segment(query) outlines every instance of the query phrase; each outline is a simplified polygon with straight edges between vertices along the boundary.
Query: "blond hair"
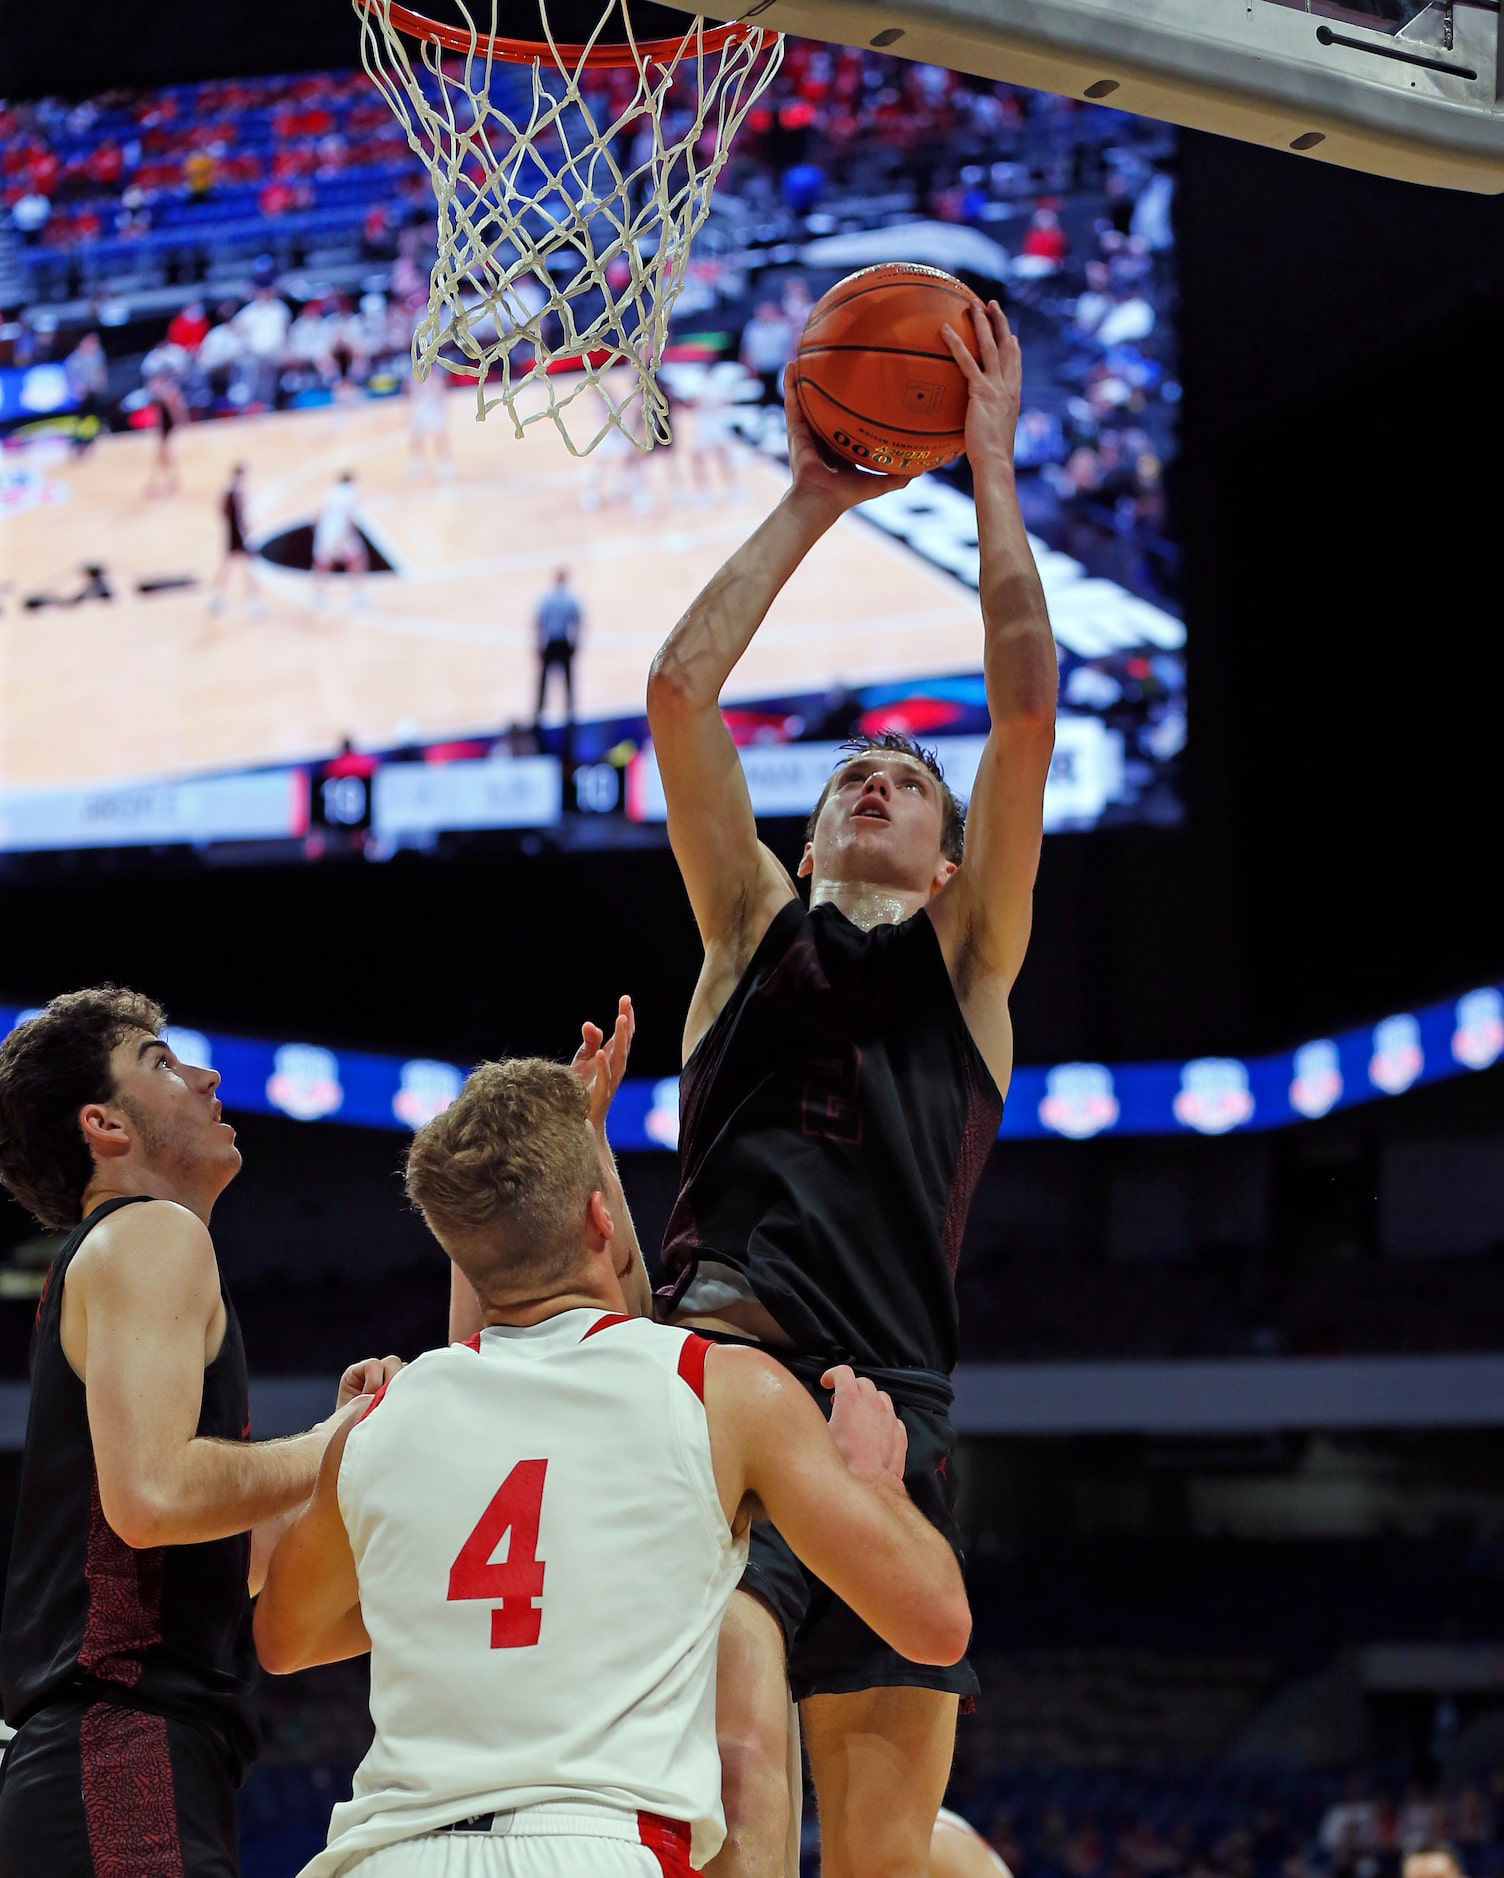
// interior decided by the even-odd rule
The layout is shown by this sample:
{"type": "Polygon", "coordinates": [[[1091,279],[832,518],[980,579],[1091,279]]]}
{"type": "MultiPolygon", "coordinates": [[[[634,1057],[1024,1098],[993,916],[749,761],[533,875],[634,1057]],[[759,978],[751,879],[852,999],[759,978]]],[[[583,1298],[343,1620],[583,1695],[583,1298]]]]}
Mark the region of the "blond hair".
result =
{"type": "Polygon", "coordinates": [[[585,1209],[601,1178],[584,1083],[568,1068],[541,1058],[520,1058],[483,1064],[472,1073],[453,1104],[416,1134],[405,1165],[407,1193],[451,1258],[482,1297],[533,1294],[565,1281],[580,1262],[585,1209]]]}

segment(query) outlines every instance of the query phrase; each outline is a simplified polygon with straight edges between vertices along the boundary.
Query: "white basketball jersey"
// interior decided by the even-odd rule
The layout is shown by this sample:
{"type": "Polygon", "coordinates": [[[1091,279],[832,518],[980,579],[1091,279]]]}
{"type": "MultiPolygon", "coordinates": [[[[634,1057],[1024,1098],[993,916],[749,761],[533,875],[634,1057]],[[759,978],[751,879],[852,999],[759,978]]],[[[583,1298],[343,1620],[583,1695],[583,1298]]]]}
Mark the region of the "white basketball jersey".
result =
{"type": "Polygon", "coordinates": [[[651,1322],[576,1308],[529,1328],[489,1327],[474,1341],[424,1355],[398,1374],[347,1440],[338,1481],[339,1504],[357,1565],[362,1611],[371,1642],[371,1707],[376,1739],[356,1775],[352,1800],[333,1809],[328,1848],[306,1867],[305,1878],[330,1878],[358,1854],[477,1814],[582,1799],[690,1823],[694,1867],[713,1857],[725,1837],[715,1733],[715,1657],[721,1618],[745,1564],[746,1540],[733,1541],[716,1489],[703,1396],[704,1340],[651,1322]]]}

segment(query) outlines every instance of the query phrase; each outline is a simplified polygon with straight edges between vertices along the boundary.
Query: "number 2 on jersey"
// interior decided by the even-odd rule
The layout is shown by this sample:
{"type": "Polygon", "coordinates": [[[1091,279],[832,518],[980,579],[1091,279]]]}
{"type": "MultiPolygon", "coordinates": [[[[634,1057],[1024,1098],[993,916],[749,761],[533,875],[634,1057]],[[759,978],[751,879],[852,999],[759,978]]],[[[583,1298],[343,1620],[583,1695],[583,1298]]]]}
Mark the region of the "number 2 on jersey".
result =
{"type": "Polygon", "coordinates": [[[543,1595],[545,1564],[537,1558],[541,1506],[548,1463],[545,1459],[520,1461],[513,1467],[462,1547],[450,1570],[448,1596],[449,1601],[475,1599],[500,1600],[491,1613],[491,1649],[530,1647],[539,1643],[542,1612],[533,1603],[543,1595]],[[495,1552],[506,1533],[511,1532],[505,1561],[494,1562],[495,1552]]]}

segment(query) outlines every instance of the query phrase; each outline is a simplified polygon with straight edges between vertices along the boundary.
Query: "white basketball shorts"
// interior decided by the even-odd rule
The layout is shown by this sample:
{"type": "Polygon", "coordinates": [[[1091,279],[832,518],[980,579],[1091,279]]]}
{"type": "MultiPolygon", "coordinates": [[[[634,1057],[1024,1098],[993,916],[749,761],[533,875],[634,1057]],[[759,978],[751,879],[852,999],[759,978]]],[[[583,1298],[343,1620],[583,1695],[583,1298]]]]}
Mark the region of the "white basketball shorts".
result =
{"type": "Polygon", "coordinates": [[[579,1809],[557,1804],[496,1816],[494,1830],[430,1833],[372,1851],[344,1868],[344,1878],[530,1878],[691,1878],[686,1828],[655,1829],[648,1815],[603,1813],[601,1808],[579,1809]]]}

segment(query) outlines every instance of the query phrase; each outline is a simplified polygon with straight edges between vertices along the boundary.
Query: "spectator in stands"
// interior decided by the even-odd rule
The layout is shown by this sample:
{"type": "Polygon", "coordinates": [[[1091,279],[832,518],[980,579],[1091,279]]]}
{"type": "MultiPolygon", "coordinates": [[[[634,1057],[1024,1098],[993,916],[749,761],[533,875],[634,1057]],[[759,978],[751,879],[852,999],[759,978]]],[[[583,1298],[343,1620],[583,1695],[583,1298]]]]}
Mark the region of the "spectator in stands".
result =
{"type": "Polygon", "coordinates": [[[1021,253],[1037,263],[1045,264],[1052,271],[1058,269],[1065,260],[1067,249],[1066,237],[1057,213],[1050,207],[1040,206],[1034,213],[1022,244],[1021,253]]]}
{"type": "Polygon", "coordinates": [[[411,330],[400,307],[389,306],[387,298],[379,292],[369,291],[361,296],[356,312],[351,316],[351,344],[363,362],[367,373],[382,364],[392,353],[406,350],[411,330]]]}
{"type": "Polygon", "coordinates": [[[297,376],[300,384],[314,378],[327,385],[332,384],[334,377],[332,358],[332,323],[326,314],[323,301],[310,300],[292,321],[286,333],[284,356],[287,365],[297,376]]]}
{"type": "Polygon", "coordinates": [[[1411,1783],[1398,1817],[1397,1838],[1401,1850],[1407,1854],[1417,1848],[1435,1845],[1445,1838],[1447,1829],[1447,1808],[1441,1796],[1419,1784],[1411,1783]]]}
{"type": "Polygon", "coordinates": [[[34,187],[30,187],[13,204],[11,210],[11,222],[27,246],[39,245],[44,238],[52,213],[52,204],[47,196],[34,187]]]}
{"type": "Polygon", "coordinates": [[[236,315],[233,323],[251,371],[251,402],[267,407],[275,406],[291,320],[289,309],[278,293],[274,282],[264,281],[257,285],[253,297],[236,315]]]}
{"type": "Polygon", "coordinates": [[[773,299],[764,299],[757,306],[753,316],[743,329],[740,351],[741,364],[761,382],[764,403],[781,407],[783,396],[783,374],[797,347],[797,335],[781,305],[773,299]]]}
{"type": "Polygon", "coordinates": [[[181,348],[190,358],[197,353],[210,328],[206,311],[202,301],[192,300],[183,306],[168,325],[166,337],[168,342],[181,348]]]}
{"type": "Polygon", "coordinates": [[[225,301],[217,310],[216,323],[209,327],[195,354],[194,388],[199,402],[211,408],[219,399],[229,397],[241,403],[249,396],[249,386],[238,383],[240,368],[245,359],[245,346],[234,323],[237,309],[234,301],[225,301]]]}
{"type": "Polygon", "coordinates": [[[1113,305],[1108,264],[1099,257],[1087,261],[1085,270],[1086,290],[1076,299],[1071,318],[1071,326],[1075,335],[1084,341],[1094,340],[1102,321],[1113,305]]]}
{"type": "Polygon", "coordinates": [[[190,201],[195,203],[209,201],[217,178],[218,164],[215,154],[209,149],[198,149],[189,152],[183,162],[183,173],[190,201]]]}
{"type": "Polygon", "coordinates": [[[813,299],[806,281],[801,275],[793,275],[784,284],[781,300],[783,313],[792,331],[796,346],[813,306],[813,299]]]}
{"type": "Polygon", "coordinates": [[[1329,1857],[1334,1872],[1352,1869],[1360,1855],[1376,1851],[1380,1840],[1379,1808],[1361,1778],[1354,1778],[1348,1785],[1342,1798],[1328,1807],[1321,1820],[1317,1836],[1319,1848],[1329,1857]]]}
{"type": "Polygon", "coordinates": [[[108,385],[108,363],[98,334],[92,331],[85,334],[64,364],[70,389],[78,407],[74,420],[73,447],[76,454],[83,455],[94,441],[103,425],[108,385]]]}

